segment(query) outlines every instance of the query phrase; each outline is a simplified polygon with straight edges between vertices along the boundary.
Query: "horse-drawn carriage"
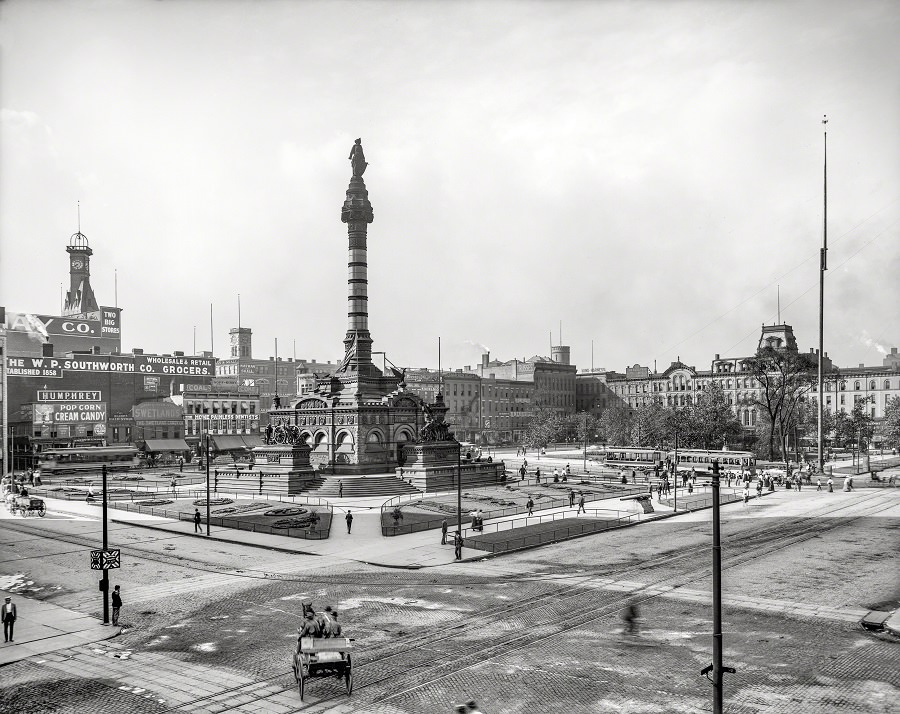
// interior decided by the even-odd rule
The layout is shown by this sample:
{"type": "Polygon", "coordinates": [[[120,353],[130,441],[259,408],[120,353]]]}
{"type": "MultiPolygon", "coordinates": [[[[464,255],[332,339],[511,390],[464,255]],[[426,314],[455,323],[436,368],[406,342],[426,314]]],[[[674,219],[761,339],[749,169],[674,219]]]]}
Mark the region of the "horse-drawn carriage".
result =
{"type": "Polygon", "coordinates": [[[11,514],[21,513],[23,517],[36,514],[43,518],[46,512],[46,508],[44,499],[27,496],[23,496],[12,494],[7,494],[6,499],[6,504],[7,508],[11,514]]]}
{"type": "MultiPolygon", "coordinates": [[[[348,696],[352,691],[353,680],[352,673],[352,639],[339,636],[329,636],[327,627],[324,631],[325,636],[305,636],[301,633],[298,639],[297,647],[293,655],[292,667],[302,701],[304,697],[306,683],[310,678],[333,676],[343,680],[348,696]]],[[[304,612],[313,612],[311,606],[303,603],[304,612]]]]}

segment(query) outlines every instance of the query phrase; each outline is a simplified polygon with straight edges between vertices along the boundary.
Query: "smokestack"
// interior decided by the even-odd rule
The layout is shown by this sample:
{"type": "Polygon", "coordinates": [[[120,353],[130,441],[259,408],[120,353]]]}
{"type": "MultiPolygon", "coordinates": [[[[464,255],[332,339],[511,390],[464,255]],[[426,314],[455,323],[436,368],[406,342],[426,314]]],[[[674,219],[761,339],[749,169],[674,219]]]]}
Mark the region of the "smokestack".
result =
{"type": "Polygon", "coordinates": [[[482,354],[482,367],[488,367],[490,359],[490,353],[488,352],[482,354]]]}

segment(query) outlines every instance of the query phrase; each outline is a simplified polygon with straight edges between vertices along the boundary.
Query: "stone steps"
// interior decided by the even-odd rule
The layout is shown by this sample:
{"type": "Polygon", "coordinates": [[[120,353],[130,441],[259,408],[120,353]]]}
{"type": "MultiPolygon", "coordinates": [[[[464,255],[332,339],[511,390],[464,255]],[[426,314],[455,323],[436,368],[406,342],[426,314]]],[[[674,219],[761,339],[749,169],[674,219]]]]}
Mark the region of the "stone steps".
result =
{"type": "Polygon", "coordinates": [[[336,475],[326,477],[321,485],[303,490],[307,495],[319,497],[338,497],[340,490],[340,484],[343,484],[343,497],[362,497],[391,496],[415,493],[419,493],[419,490],[392,475],[342,476],[336,475]]]}

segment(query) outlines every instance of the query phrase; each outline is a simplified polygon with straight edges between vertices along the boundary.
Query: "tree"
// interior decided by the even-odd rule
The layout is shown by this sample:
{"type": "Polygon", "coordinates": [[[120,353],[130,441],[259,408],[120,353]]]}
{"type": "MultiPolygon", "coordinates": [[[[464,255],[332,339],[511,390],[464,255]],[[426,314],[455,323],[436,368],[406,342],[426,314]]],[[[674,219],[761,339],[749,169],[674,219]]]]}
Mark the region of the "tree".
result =
{"type": "Polygon", "coordinates": [[[887,403],[885,409],[885,415],[883,420],[879,425],[878,430],[888,448],[896,448],[900,447],[900,397],[893,397],[887,403]]]}
{"type": "Polygon", "coordinates": [[[627,409],[621,408],[612,408],[604,411],[600,417],[599,424],[603,439],[606,444],[620,446],[626,446],[631,444],[631,417],[627,409]]]}
{"type": "Polygon", "coordinates": [[[779,437],[782,458],[787,459],[787,439],[796,422],[798,406],[816,380],[818,363],[816,355],[765,346],[759,349],[755,357],[748,360],[748,367],[761,388],[760,395],[753,403],[763,411],[766,431],[765,435],[766,455],[770,460],[774,458],[776,431],[779,437]]]}
{"type": "Polygon", "coordinates": [[[648,404],[642,404],[635,408],[631,418],[630,445],[641,447],[653,447],[658,448],[668,438],[668,411],[657,399],[648,404]]]}
{"type": "Polygon", "coordinates": [[[718,384],[712,383],[710,387],[699,394],[696,403],[689,411],[689,416],[691,424],[692,440],[703,448],[716,448],[721,444],[725,444],[730,437],[735,437],[741,433],[741,427],[723,390],[718,384]]]}

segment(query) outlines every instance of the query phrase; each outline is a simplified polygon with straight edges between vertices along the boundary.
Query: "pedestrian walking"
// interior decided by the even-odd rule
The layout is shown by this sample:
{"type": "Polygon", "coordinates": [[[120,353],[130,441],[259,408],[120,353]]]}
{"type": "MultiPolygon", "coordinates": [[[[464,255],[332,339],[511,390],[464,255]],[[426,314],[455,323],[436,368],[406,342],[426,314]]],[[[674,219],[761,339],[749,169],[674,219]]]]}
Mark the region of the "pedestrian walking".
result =
{"type": "Polygon", "coordinates": [[[173,492],[173,496],[177,496],[177,492],[176,489],[177,483],[176,478],[173,474],[173,476],[171,480],[171,485],[173,492]]]}
{"type": "Polygon", "coordinates": [[[802,474],[798,474],[796,481],[797,491],[799,492],[801,491],[802,483],[802,474]]]}
{"type": "Polygon", "coordinates": [[[535,476],[537,485],[538,484],[540,484],[541,480],[540,468],[538,467],[536,469],[535,476]]]}
{"type": "Polygon", "coordinates": [[[750,492],[749,483],[745,483],[745,486],[743,492],[743,503],[746,505],[749,501],[750,496],[750,492]]]}
{"type": "Polygon", "coordinates": [[[123,603],[120,591],[120,586],[116,585],[112,594],[111,602],[112,606],[112,626],[118,626],[118,622],[121,608],[123,603]]]}
{"type": "Polygon", "coordinates": [[[462,554],[462,538],[460,532],[456,531],[454,534],[454,538],[455,560],[461,560],[462,554]]]}
{"type": "Polygon", "coordinates": [[[525,467],[527,469],[528,464],[527,459],[523,459],[523,467],[525,467]]]}
{"type": "MultiPolygon", "coordinates": [[[[693,492],[693,479],[688,479],[687,484],[688,494],[692,494],[693,492]]],[[[749,489],[749,484],[748,487],[749,489]]]]}
{"type": "Polygon", "coordinates": [[[570,507],[574,507],[575,496],[574,491],[574,490],[570,488],[569,491],[569,503],[570,507]]]}
{"type": "Polygon", "coordinates": [[[636,484],[636,470],[632,468],[631,475],[631,480],[632,484],[636,484]]]}
{"type": "Polygon", "coordinates": [[[829,476],[827,483],[827,488],[829,493],[833,493],[833,479],[829,476]]]}
{"type": "Polygon", "coordinates": [[[533,500],[530,496],[526,504],[527,510],[527,515],[529,516],[533,515],[532,511],[533,511],[534,504],[533,500]]]}
{"type": "Polygon", "coordinates": [[[446,518],[442,520],[441,529],[442,537],[441,541],[441,545],[446,545],[446,539],[448,531],[448,523],[446,518]]]}
{"type": "Polygon", "coordinates": [[[178,460],[179,466],[179,472],[183,472],[184,464],[184,459],[183,457],[179,457],[179,462],[178,460]]]}
{"type": "Polygon", "coordinates": [[[822,485],[821,478],[817,478],[817,486],[816,490],[820,492],[822,489],[822,485]]]}
{"type": "Polygon", "coordinates": [[[4,605],[0,611],[0,615],[2,615],[5,642],[14,642],[14,625],[17,618],[17,609],[10,596],[6,596],[4,605]]]}
{"type": "Polygon", "coordinates": [[[585,499],[583,493],[579,492],[578,510],[576,514],[584,512],[586,516],[585,499]]]}
{"type": "Polygon", "coordinates": [[[338,492],[339,498],[342,498],[343,494],[343,485],[342,480],[339,480],[338,487],[338,492]]]}
{"type": "Polygon", "coordinates": [[[195,526],[195,533],[202,532],[201,521],[201,515],[199,509],[195,507],[195,512],[193,517],[193,521],[195,526]]]}
{"type": "Polygon", "coordinates": [[[565,466],[565,476],[567,477],[571,475],[571,472],[570,465],[568,462],[565,466]]]}
{"type": "Polygon", "coordinates": [[[520,479],[524,480],[526,475],[526,469],[524,465],[522,465],[519,470],[520,478],[520,479]]]}
{"type": "Polygon", "coordinates": [[[352,523],[353,519],[352,513],[348,510],[347,515],[346,513],[345,519],[347,526],[347,531],[349,535],[351,532],[352,523]]]}

